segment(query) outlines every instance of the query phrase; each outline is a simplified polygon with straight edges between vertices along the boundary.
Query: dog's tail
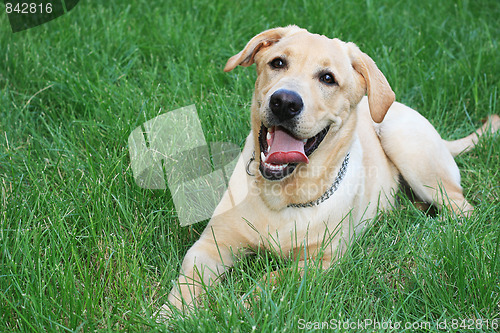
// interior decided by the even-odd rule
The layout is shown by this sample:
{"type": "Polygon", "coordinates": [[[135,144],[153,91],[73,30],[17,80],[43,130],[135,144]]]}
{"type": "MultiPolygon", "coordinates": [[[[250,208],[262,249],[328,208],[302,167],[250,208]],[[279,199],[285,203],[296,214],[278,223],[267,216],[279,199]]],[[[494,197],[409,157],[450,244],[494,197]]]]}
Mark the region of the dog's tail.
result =
{"type": "Polygon", "coordinates": [[[487,119],[482,126],[473,133],[463,138],[457,140],[451,141],[444,141],[448,149],[453,156],[456,156],[462,153],[472,150],[479,140],[479,137],[486,132],[494,133],[500,129],[500,117],[497,115],[490,115],[487,119]]]}

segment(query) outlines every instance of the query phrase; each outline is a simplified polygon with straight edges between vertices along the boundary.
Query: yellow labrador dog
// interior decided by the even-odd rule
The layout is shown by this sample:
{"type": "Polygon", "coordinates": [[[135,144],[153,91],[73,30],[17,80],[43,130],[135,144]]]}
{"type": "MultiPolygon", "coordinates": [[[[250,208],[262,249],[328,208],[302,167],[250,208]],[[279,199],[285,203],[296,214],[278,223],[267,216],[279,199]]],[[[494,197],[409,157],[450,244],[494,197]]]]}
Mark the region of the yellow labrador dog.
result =
{"type": "MultiPolygon", "coordinates": [[[[404,180],[421,200],[439,207],[445,206],[457,214],[469,214],[473,208],[463,196],[458,168],[453,157],[473,147],[482,132],[499,129],[500,117],[492,115],[489,122],[468,137],[451,142],[443,140],[432,125],[415,110],[394,101],[395,95],[386,79],[371,58],[359,50],[356,45],[314,34],[294,26],[266,30],[252,38],[242,51],[229,59],[224,69],[227,73],[239,65],[246,67],[256,63],[257,77],[251,110],[251,130],[226,192],[200,239],[189,249],[183,261],[179,279],[168,298],[171,304],[179,309],[189,309],[206,286],[215,282],[233,263],[238,254],[256,248],[280,249],[281,253],[300,256],[300,262],[321,256],[324,269],[343,253],[349,243],[376,214],[378,209],[391,209],[400,181],[404,180]]],[[[161,314],[167,317],[170,306],[165,305],[161,314]]]]}

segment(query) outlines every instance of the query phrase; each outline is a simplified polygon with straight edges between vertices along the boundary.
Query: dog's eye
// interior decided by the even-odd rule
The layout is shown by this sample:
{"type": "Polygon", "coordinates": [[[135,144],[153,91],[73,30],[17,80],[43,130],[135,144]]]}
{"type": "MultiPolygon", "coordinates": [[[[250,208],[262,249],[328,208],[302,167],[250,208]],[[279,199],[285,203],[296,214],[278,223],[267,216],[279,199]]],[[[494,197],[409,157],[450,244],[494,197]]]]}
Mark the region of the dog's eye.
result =
{"type": "Polygon", "coordinates": [[[286,63],[284,59],[278,57],[278,58],[273,59],[269,64],[272,68],[277,69],[284,68],[286,65],[286,63]]]}
{"type": "Polygon", "coordinates": [[[333,85],[337,84],[333,75],[334,74],[328,73],[326,73],[320,76],[320,80],[321,82],[326,84],[327,85],[333,85]]]}

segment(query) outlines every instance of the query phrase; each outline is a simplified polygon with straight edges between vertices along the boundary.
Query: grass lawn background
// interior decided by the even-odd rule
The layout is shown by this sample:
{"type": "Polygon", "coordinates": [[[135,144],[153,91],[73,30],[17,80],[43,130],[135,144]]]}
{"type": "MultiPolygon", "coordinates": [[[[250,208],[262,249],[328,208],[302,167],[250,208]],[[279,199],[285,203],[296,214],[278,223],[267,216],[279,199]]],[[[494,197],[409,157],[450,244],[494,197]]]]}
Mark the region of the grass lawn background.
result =
{"type": "MultiPolygon", "coordinates": [[[[170,329],[150,317],[164,303],[185,252],[198,237],[206,222],[181,229],[168,191],[145,190],[134,184],[126,140],[133,129],[162,113],[195,103],[207,141],[230,141],[242,146],[249,129],[249,109],[255,74],[254,68],[222,73],[226,59],[238,52],[258,31],[294,23],[313,32],[354,42],[375,60],[397,94],[397,99],[422,112],[446,139],[458,139],[475,129],[486,115],[499,112],[499,63],[500,3],[496,0],[472,1],[429,0],[411,1],[287,1],[282,3],[266,1],[109,1],[81,1],[71,12],[44,25],[12,35],[6,13],[0,13],[0,331],[158,331],[170,329]]],[[[488,136],[469,154],[457,158],[467,199],[477,208],[472,217],[460,223],[445,212],[434,218],[415,209],[404,197],[397,211],[382,214],[339,262],[329,272],[314,270],[314,263],[301,280],[293,269],[275,289],[265,288],[260,300],[247,311],[238,300],[252,290],[263,274],[279,267],[294,267],[294,263],[264,252],[239,262],[220,285],[209,289],[205,307],[186,319],[177,318],[168,323],[173,331],[291,332],[315,329],[303,323],[365,320],[423,324],[421,331],[441,331],[443,321],[450,331],[466,331],[471,327],[493,332],[495,320],[500,325],[500,189],[498,137],[488,136]]]]}

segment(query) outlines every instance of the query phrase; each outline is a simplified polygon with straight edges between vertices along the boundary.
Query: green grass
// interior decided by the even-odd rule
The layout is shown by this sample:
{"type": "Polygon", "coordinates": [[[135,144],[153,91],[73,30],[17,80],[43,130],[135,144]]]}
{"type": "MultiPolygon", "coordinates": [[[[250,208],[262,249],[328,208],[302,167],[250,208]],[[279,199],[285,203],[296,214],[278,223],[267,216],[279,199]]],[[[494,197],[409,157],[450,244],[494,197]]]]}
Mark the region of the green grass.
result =
{"type": "MultiPolygon", "coordinates": [[[[126,141],[132,130],[163,112],[196,103],[207,141],[229,141],[241,145],[249,129],[249,110],[255,70],[239,68],[229,74],[221,72],[227,58],[239,51],[253,34],[278,25],[296,24],[314,32],[355,42],[374,59],[385,74],[400,100],[417,109],[435,125],[444,138],[456,139],[472,131],[486,115],[499,112],[499,63],[500,3],[496,0],[472,1],[427,0],[413,1],[289,1],[284,4],[267,1],[81,1],[70,13],[47,24],[12,35],[6,14],[0,15],[0,332],[70,331],[116,331],[295,332],[308,322],[372,320],[380,322],[431,323],[431,327],[416,331],[442,332],[437,325],[454,320],[500,320],[500,204],[499,168],[500,140],[490,135],[472,152],[458,158],[467,199],[477,207],[472,217],[460,223],[444,212],[433,218],[417,210],[404,198],[396,211],[382,214],[331,270],[319,271],[312,262],[302,280],[298,278],[293,262],[265,252],[240,260],[221,284],[209,289],[205,307],[188,317],[171,320],[169,328],[152,320],[152,314],[163,304],[186,250],[196,241],[206,222],[181,229],[168,191],[143,190],[134,183],[126,141]],[[265,288],[259,300],[251,300],[251,311],[240,304],[265,273],[280,267],[292,267],[275,289],[265,288]]],[[[485,325],[483,331],[496,331],[485,325]]],[[[311,323],[306,331],[315,330],[311,323]]]]}

